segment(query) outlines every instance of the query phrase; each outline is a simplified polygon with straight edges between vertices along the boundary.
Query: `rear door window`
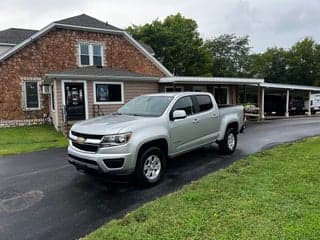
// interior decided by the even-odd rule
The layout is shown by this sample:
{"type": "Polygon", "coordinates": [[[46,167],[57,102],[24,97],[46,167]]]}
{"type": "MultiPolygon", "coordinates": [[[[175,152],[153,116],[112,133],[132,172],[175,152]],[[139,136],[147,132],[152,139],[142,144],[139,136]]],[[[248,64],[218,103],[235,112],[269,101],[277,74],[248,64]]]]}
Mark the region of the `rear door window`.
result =
{"type": "Polygon", "coordinates": [[[197,95],[196,98],[199,108],[199,112],[202,112],[207,111],[213,108],[212,100],[211,100],[210,96],[206,95],[197,95]]]}

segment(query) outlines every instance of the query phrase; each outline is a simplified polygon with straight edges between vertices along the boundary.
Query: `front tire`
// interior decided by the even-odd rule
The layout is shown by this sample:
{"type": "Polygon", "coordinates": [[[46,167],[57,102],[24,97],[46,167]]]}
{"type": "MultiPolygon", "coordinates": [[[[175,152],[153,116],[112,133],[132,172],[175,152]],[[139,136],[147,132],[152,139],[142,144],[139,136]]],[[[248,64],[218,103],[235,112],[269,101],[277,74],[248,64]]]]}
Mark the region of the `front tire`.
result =
{"type": "Polygon", "coordinates": [[[226,130],[225,134],[224,139],[218,142],[220,152],[223,154],[231,154],[235,151],[237,144],[237,132],[235,129],[231,128],[230,128],[226,130]]]}
{"type": "Polygon", "coordinates": [[[163,175],[163,173],[165,169],[166,157],[164,153],[160,148],[156,147],[150,147],[144,150],[143,150],[138,159],[136,170],[136,174],[137,178],[139,184],[146,186],[152,186],[160,182],[161,179],[163,175]]]}

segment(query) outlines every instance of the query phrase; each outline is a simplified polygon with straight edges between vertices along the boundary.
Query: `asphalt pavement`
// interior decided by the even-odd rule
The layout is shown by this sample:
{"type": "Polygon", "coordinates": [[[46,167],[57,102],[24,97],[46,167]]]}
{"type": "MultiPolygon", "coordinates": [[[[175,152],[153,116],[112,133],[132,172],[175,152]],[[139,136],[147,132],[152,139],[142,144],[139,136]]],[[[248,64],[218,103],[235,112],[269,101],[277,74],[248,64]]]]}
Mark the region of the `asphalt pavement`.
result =
{"type": "Polygon", "coordinates": [[[184,185],[203,176],[226,167],[235,161],[255,152],[263,150],[285,142],[289,142],[310,136],[320,135],[320,117],[283,120],[275,120],[249,124],[244,134],[239,135],[237,151],[232,155],[224,156],[219,154],[216,145],[209,146],[184,155],[169,161],[168,168],[163,181],[155,187],[144,189],[129,183],[114,184],[111,188],[103,179],[79,173],[67,161],[66,149],[54,149],[31,153],[10,156],[0,157],[0,239],[34,239],[76,239],[89,233],[111,219],[118,218],[147,202],[179,189],[184,185]]]}

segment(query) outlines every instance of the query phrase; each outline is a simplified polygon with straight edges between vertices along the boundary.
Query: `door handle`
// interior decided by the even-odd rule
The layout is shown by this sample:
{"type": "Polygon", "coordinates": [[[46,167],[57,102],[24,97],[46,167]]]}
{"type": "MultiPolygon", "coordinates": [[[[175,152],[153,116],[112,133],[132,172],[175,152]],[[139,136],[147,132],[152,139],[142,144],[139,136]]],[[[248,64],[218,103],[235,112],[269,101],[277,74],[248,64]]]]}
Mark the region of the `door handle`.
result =
{"type": "Polygon", "coordinates": [[[198,123],[199,120],[197,119],[193,119],[192,123],[198,123]]]}
{"type": "Polygon", "coordinates": [[[212,118],[216,118],[218,116],[215,112],[212,116],[212,118]]]}

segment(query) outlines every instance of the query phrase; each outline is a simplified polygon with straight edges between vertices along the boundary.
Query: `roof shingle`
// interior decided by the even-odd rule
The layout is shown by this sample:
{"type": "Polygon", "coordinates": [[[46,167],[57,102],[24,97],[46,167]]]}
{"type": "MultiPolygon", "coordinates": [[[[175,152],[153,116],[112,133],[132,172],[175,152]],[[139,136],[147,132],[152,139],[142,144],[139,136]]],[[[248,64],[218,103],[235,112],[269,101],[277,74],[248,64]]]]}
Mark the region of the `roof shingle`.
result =
{"type": "Polygon", "coordinates": [[[39,31],[35,30],[25,29],[15,28],[11,28],[1,31],[0,32],[0,43],[18,44],[31,36],[37,32],[39,31]]]}
{"type": "Polygon", "coordinates": [[[122,29],[116,27],[92,17],[85,14],[81,14],[76,16],[60,20],[55,22],[56,23],[61,24],[78,26],[87,27],[104,29],[111,30],[118,30],[122,31],[122,29]]]}

